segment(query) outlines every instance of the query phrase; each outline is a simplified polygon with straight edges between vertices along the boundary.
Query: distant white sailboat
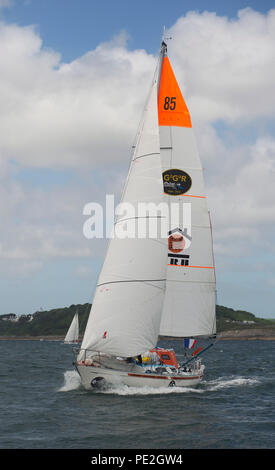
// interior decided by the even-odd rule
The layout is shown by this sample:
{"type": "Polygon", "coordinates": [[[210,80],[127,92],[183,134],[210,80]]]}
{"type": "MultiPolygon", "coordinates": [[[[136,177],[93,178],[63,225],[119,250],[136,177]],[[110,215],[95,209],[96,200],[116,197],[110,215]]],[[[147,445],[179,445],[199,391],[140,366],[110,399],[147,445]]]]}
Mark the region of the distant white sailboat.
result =
{"type": "Polygon", "coordinates": [[[78,312],[76,312],[74,316],[70,326],[65,337],[64,342],[69,344],[78,343],[79,339],[79,323],[78,312]]]}
{"type": "MultiPolygon", "coordinates": [[[[99,277],[91,310],[82,343],[75,365],[85,388],[90,389],[105,384],[125,384],[129,386],[150,386],[154,387],[181,386],[194,386],[201,381],[205,368],[198,357],[212,345],[216,330],[215,304],[216,300],[215,274],[210,219],[204,189],[202,168],[195,142],[190,116],[167,55],[167,46],[163,40],[161,47],[159,61],[139,130],[128,175],[122,197],[122,202],[129,202],[135,207],[139,201],[160,203],[164,201],[170,206],[175,201],[180,205],[187,202],[191,204],[192,227],[171,227],[166,238],[130,238],[122,239],[116,236],[110,241],[104,263],[99,277]],[[185,359],[180,365],[173,350],[156,347],[159,338],[179,339],[185,342],[185,359]],[[210,339],[211,344],[190,354],[190,348],[201,338],[210,339]]],[[[115,222],[117,227],[126,220],[121,215],[115,222]]]]}

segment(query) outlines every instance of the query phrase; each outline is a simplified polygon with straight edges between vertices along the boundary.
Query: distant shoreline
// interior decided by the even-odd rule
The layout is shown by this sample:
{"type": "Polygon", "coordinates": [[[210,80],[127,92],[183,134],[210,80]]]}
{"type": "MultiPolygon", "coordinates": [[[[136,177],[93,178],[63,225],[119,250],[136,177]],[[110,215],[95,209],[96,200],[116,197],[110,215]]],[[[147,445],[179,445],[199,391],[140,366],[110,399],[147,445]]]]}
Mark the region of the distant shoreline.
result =
{"type": "Polygon", "coordinates": [[[22,340],[47,341],[62,341],[64,340],[64,336],[60,337],[62,336],[0,336],[0,341],[3,340],[22,340]]]}
{"type": "Polygon", "coordinates": [[[275,341],[275,336],[259,336],[255,335],[254,337],[244,336],[238,336],[240,337],[232,336],[225,337],[221,336],[218,338],[221,340],[225,340],[225,341],[229,340],[236,341],[252,341],[254,340],[275,341]]]}
{"type": "MultiPolygon", "coordinates": [[[[275,341],[275,332],[272,328],[272,331],[267,331],[270,329],[256,328],[249,329],[229,330],[222,332],[218,333],[218,340],[234,340],[238,341],[245,340],[260,340],[275,341]]],[[[19,340],[24,341],[28,340],[35,341],[63,341],[65,336],[49,335],[46,336],[40,335],[38,336],[0,336],[0,341],[11,340],[19,340]]]]}
{"type": "Polygon", "coordinates": [[[244,329],[240,329],[230,330],[224,331],[218,334],[219,339],[226,340],[264,340],[275,341],[275,328],[246,328],[244,329]]]}

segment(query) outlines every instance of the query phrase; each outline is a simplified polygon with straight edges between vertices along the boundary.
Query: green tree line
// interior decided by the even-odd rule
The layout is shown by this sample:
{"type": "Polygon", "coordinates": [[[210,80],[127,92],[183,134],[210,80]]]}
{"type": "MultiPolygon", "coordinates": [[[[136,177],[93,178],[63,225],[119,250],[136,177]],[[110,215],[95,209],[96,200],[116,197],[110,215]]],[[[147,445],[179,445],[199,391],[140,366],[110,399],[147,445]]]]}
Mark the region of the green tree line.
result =
{"type": "MultiPolygon", "coordinates": [[[[83,335],[89,315],[91,304],[88,303],[84,304],[74,304],[68,307],[52,309],[48,311],[40,311],[30,315],[22,315],[18,317],[17,321],[12,321],[7,319],[8,315],[0,315],[0,336],[65,336],[70,325],[74,315],[77,311],[79,315],[80,336],[83,335]]],[[[271,325],[275,326],[275,320],[269,320],[257,317],[253,314],[249,312],[237,310],[222,306],[216,305],[217,329],[218,332],[243,327],[248,328],[262,327],[271,325]]],[[[9,314],[11,319],[13,314],[9,314]]]]}

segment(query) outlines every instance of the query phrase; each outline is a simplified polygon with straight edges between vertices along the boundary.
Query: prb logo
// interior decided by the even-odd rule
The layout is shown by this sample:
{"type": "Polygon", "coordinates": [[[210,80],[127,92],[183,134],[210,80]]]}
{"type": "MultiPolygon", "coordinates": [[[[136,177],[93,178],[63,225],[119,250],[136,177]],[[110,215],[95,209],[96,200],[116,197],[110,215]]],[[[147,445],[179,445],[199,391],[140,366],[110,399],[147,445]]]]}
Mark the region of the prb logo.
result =
{"type": "Polygon", "coordinates": [[[170,252],[175,253],[179,253],[186,249],[190,247],[191,243],[192,237],[188,235],[187,231],[187,227],[183,230],[179,228],[176,228],[168,232],[169,237],[168,238],[168,248],[170,252]]]}

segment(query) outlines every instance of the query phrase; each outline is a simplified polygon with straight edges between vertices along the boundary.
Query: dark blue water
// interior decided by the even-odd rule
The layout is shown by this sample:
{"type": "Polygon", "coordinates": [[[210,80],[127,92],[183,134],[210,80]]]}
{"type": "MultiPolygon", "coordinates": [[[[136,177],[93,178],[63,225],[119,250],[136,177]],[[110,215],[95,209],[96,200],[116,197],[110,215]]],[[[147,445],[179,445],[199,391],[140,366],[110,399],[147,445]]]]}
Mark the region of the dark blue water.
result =
{"type": "Polygon", "coordinates": [[[0,448],[5,449],[196,449],[275,449],[275,409],[274,405],[275,387],[275,341],[220,341],[203,357],[206,370],[204,381],[195,389],[162,389],[161,393],[149,388],[141,389],[117,388],[102,392],[87,392],[80,385],[78,377],[72,365],[73,356],[71,347],[60,342],[20,341],[0,341],[1,364],[0,369],[0,448]]]}

